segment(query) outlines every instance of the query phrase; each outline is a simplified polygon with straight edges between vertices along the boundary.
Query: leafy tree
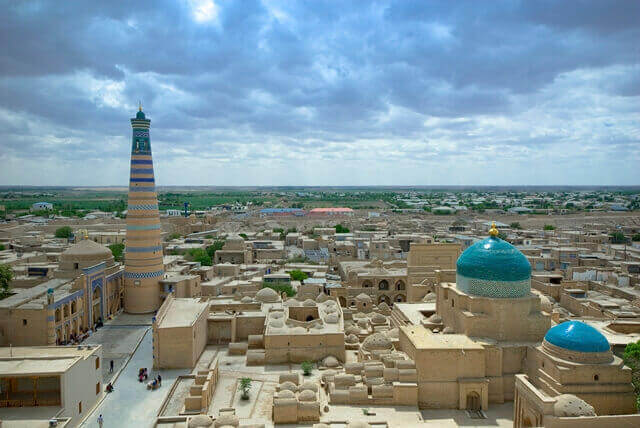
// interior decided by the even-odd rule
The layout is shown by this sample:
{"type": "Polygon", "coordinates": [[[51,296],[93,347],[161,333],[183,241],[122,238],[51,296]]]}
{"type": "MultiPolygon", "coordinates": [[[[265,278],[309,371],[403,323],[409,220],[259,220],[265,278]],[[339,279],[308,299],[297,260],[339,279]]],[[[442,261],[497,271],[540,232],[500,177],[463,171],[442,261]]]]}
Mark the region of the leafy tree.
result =
{"type": "Polygon", "coordinates": [[[610,238],[612,243],[617,244],[621,244],[627,242],[626,238],[622,232],[618,231],[617,231],[610,234],[610,238]]]}
{"type": "Polygon", "coordinates": [[[111,251],[116,261],[121,261],[123,260],[123,256],[125,245],[122,243],[118,243],[110,245],[108,247],[111,251]]]}
{"type": "Polygon", "coordinates": [[[241,237],[246,240],[247,238],[248,240],[248,235],[244,233],[239,233],[238,235],[241,237]]]}
{"type": "Polygon", "coordinates": [[[336,233],[348,233],[350,232],[348,228],[340,224],[339,224],[335,226],[336,233]]]}
{"type": "Polygon", "coordinates": [[[305,361],[301,363],[301,368],[303,371],[304,376],[310,376],[312,372],[313,368],[313,364],[312,363],[308,361],[305,361]]]}
{"type": "Polygon", "coordinates": [[[639,233],[632,235],[632,241],[636,242],[640,241],[640,233],[639,233]]]}
{"type": "Polygon", "coordinates": [[[270,288],[276,291],[280,294],[285,293],[288,297],[292,297],[295,296],[296,292],[290,284],[284,283],[271,283],[263,282],[263,287],[261,288],[270,288]]]}
{"type": "Polygon", "coordinates": [[[547,231],[551,231],[556,229],[554,225],[549,224],[545,224],[543,228],[543,230],[547,231]]]}
{"type": "Polygon", "coordinates": [[[640,341],[634,343],[630,343],[626,345],[623,355],[623,359],[625,364],[632,370],[632,383],[637,397],[636,404],[637,408],[640,409],[640,341]]]}
{"type": "Polygon", "coordinates": [[[240,379],[240,383],[239,386],[242,392],[241,397],[241,399],[246,400],[250,399],[249,398],[249,391],[251,387],[252,379],[250,378],[245,377],[240,379]]]}
{"type": "Polygon", "coordinates": [[[0,251],[4,251],[6,248],[4,244],[0,244],[0,251]]]}
{"type": "Polygon", "coordinates": [[[70,226],[64,226],[57,229],[56,229],[55,233],[55,237],[58,238],[64,238],[69,239],[72,235],[72,230],[70,226]]]}
{"type": "Polygon", "coordinates": [[[192,261],[197,262],[204,266],[211,266],[212,262],[211,258],[205,249],[198,248],[190,249],[187,253],[188,258],[192,261]]]}
{"type": "Polygon", "coordinates": [[[206,251],[210,258],[214,258],[215,252],[222,249],[225,243],[225,241],[221,240],[216,240],[212,245],[208,246],[207,245],[206,251]]]}
{"type": "Polygon", "coordinates": [[[522,229],[522,228],[519,222],[512,222],[510,225],[511,228],[515,230],[522,229]]]}
{"type": "Polygon", "coordinates": [[[9,285],[14,276],[13,270],[10,265],[6,264],[2,264],[0,267],[0,298],[5,298],[10,294],[9,289],[9,285]]]}
{"type": "Polygon", "coordinates": [[[308,275],[304,272],[300,270],[293,270],[289,272],[291,279],[295,281],[303,281],[308,278],[308,275]]]}

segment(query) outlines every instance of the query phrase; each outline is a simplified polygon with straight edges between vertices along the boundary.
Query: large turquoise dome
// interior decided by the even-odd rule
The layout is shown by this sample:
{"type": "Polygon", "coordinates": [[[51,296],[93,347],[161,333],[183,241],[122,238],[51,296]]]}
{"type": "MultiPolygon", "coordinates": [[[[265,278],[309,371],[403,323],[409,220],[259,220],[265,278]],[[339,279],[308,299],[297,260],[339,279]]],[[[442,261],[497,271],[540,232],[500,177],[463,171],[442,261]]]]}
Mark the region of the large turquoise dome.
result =
{"type": "Polygon", "coordinates": [[[545,336],[545,341],[557,347],[576,352],[589,353],[594,353],[607,352],[610,348],[610,344],[604,335],[591,326],[583,322],[577,321],[567,321],[552,327],[545,336]]]}
{"type": "Polygon", "coordinates": [[[471,246],[461,254],[457,261],[457,288],[466,293],[472,295],[496,298],[517,298],[529,295],[530,291],[531,266],[526,257],[512,245],[497,237],[497,230],[492,229],[492,236],[471,246]]]}

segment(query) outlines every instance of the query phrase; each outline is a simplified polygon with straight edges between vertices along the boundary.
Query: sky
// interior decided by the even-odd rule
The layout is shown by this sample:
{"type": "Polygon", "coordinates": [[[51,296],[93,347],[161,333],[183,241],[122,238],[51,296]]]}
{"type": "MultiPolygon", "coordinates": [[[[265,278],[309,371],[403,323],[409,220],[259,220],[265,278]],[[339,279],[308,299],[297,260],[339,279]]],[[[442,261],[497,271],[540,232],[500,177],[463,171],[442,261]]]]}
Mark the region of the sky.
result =
{"type": "Polygon", "coordinates": [[[0,185],[127,186],[131,143],[130,118],[134,116],[140,99],[151,124],[151,139],[157,185],[640,185],[640,1],[582,1],[320,1],[142,0],[130,1],[0,1],[0,185]]]}

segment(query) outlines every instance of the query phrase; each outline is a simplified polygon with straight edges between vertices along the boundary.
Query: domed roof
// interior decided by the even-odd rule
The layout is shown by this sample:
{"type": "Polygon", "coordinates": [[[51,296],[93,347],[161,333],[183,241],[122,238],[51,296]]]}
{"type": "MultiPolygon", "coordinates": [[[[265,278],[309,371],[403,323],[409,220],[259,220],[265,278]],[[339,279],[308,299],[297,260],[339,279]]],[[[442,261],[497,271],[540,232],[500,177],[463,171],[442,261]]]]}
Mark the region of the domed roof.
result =
{"type": "Polygon", "coordinates": [[[289,381],[285,381],[279,385],[280,390],[287,390],[295,392],[298,388],[297,387],[293,382],[289,381]]]}
{"type": "Polygon", "coordinates": [[[307,380],[300,385],[299,389],[300,391],[309,390],[316,392],[318,391],[318,384],[313,382],[309,380],[307,380]]]}
{"type": "Polygon", "coordinates": [[[255,299],[260,302],[267,303],[273,303],[278,301],[279,297],[277,292],[270,288],[266,287],[259,290],[256,294],[255,299]]]}
{"type": "Polygon", "coordinates": [[[572,351],[581,352],[605,352],[610,350],[610,346],[608,340],[598,331],[589,325],[579,321],[568,321],[550,328],[544,338],[546,341],[555,346],[572,351]]]}
{"type": "Polygon", "coordinates": [[[575,395],[569,394],[563,394],[556,397],[556,401],[554,404],[554,416],[561,417],[597,416],[596,415],[594,408],[589,404],[575,395]]]}
{"type": "Polygon", "coordinates": [[[316,401],[316,395],[313,391],[309,390],[304,390],[298,395],[298,399],[301,401],[316,401]]]}
{"type": "Polygon", "coordinates": [[[195,415],[189,420],[188,427],[191,428],[195,428],[208,427],[213,426],[214,423],[211,417],[207,415],[195,415]]]}
{"type": "Polygon", "coordinates": [[[375,313],[371,318],[372,323],[379,324],[384,324],[387,322],[387,318],[383,315],[379,313],[375,313]]]}
{"type": "Polygon", "coordinates": [[[277,393],[277,398],[286,399],[295,398],[295,394],[290,390],[285,390],[287,389],[283,390],[282,390],[277,393]]]}
{"type": "Polygon", "coordinates": [[[359,342],[357,335],[353,334],[348,334],[345,339],[345,342],[351,344],[355,344],[359,342]]]}
{"type": "Polygon", "coordinates": [[[328,356],[324,358],[322,362],[325,367],[336,367],[340,364],[337,358],[333,356],[328,356]]]}
{"type": "Polygon", "coordinates": [[[362,343],[361,347],[366,350],[370,351],[375,350],[389,350],[393,348],[393,346],[389,338],[384,335],[380,333],[374,333],[366,338],[362,343]]]}
{"type": "Polygon", "coordinates": [[[70,247],[62,253],[62,256],[71,258],[76,256],[80,256],[84,258],[90,257],[101,258],[107,258],[112,257],[112,253],[110,249],[89,239],[83,239],[78,242],[70,247]]]}
{"type": "Polygon", "coordinates": [[[136,119],[146,119],[145,113],[141,110],[139,110],[136,114],[136,119]]]}
{"type": "Polygon", "coordinates": [[[496,298],[511,298],[524,297],[530,293],[531,266],[527,259],[516,247],[497,237],[497,230],[494,226],[491,231],[491,237],[474,244],[464,251],[458,259],[456,264],[457,282],[457,288],[468,294],[496,298]]]}
{"type": "Polygon", "coordinates": [[[372,302],[372,301],[371,297],[363,293],[357,295],[355,299],[360,302],[372,302]]]}

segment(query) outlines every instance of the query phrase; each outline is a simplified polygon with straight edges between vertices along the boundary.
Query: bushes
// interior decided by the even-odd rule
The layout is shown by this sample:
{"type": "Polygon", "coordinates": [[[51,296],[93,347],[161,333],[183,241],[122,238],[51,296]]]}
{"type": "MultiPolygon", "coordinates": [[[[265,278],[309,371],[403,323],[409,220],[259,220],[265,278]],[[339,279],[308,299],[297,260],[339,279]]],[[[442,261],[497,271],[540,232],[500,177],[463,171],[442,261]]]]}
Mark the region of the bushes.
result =
{"type": "Polygon", "coordinates": [[[624,362],[632,371],[632,382],[637,398],[636,405],[639,410],[640,408],[640,340],[636,343],[631,343],[627,344],[624,352],[623,357],[624,362]]]}
{"type": "Polygon", "coordinates": [[[292,280],[297,281],[303,281],[308,278],[308,275],[304,272],[300,270],[293,270],[289,272],[289,274],[292,280]]]}
{"type": "Polygon", "coordinates": [[[213,259],[215,252],[222,249],[226,241],[222,240],[215,240],[214,243],[206,248],[206,251],[210,258],[213,259]]]}
{"type": "Polygon", "coordinates": [[[296,292],[290,284],[284,283],[271,283],[263,282],[263,284],[262,288],[270,288],[276,291],[280,294],[285,293],[289,297],[291,297],[295,296],[296,292]]]}
{"type": "Polygon", "coordinates": [[[0,267],[0,298],[4,298],[10,295],[9,289],[9,285],[14,276],[13,270],[10,265],[6,264],[2,264],[0,267]]]}
{"type": "Polygon", "coordinates": [[[55,233],[55,237],[58,238],[64,238],[69,239],[72,235],[73,234],[72,230],[70,226],[64,226],[57,229],[56,229],[55,233]]]}
{"type": "Polygon", "coordinates": [[[340,224],[339,224],[335,226],[336,233],[349,233],[350,231],[347,227],[343,226],[340,224]]]}
{"type": "Polygon", "coordinates": [[[123,243],[118,243],[110,245],[108,247],[111,251],[116,261],[122,261],[123,259],[123,254],[125,246],[123,243]]]}
{"type": "Polygon", "coordinates": [[[212,266],[212,260],[208,253],[203,249],[197,248],[195,249],[190,249],[187,253],[187,258],[192,261],[197,262],[204,266],[212,266]]]}
{"type": "Polygon", "coordinates": [[[303,372],[304,376],[310,376],[312,372],[313,366],[313,364],[312,363],[308,361],[305,361],[301,363],[301,368],[303,372]]]}
{"type": "Polygon", "coordinates": [[[245,378],[240,378],[240,382],[239,386],[242,392],[241,397],[241,399],[246,400],[250,399],[249,398],[249,391],[251,386],[252,380],[251,378],[245,378]]]}
{"type": "Polygon", "coordinates": [[[555,230],[555,226],[549,224],[545,224],[547,225],[544,225],[543,230],[547,231],[551,231],[555,230]]]}

